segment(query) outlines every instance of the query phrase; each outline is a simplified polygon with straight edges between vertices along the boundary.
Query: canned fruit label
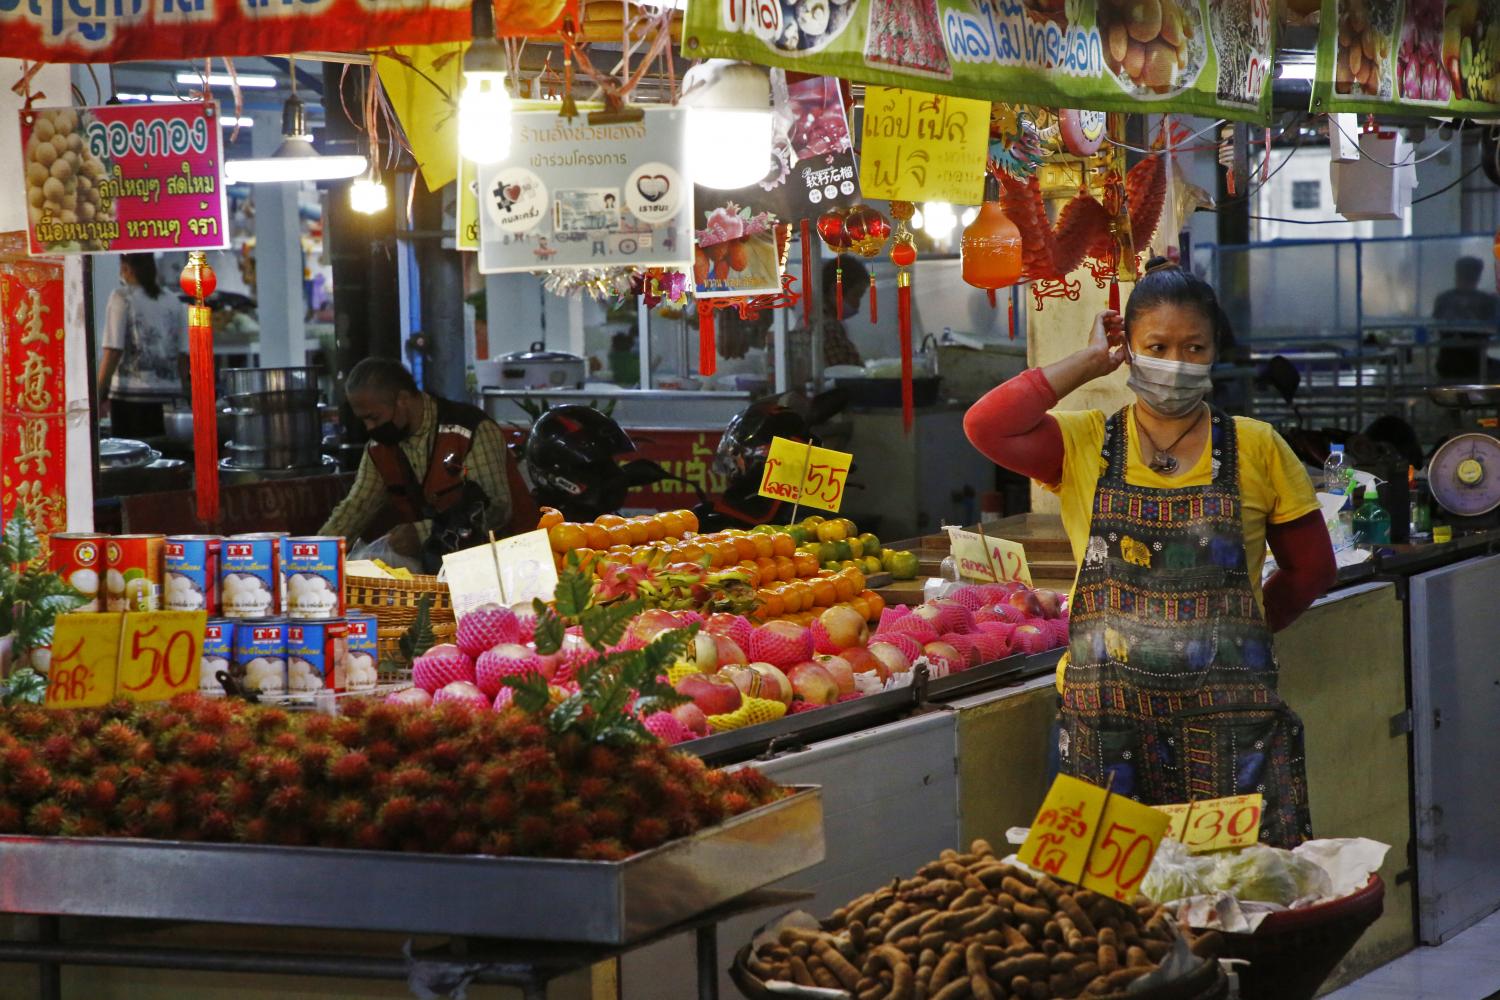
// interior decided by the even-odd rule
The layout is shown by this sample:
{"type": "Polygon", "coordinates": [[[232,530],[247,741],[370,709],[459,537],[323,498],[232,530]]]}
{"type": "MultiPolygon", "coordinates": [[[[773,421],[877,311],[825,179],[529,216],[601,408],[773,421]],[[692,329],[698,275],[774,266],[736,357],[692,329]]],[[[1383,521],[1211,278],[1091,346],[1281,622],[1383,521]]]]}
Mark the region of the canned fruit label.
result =
{"type": "Polygon", "coordinates": [[[56,533],[50,536],[51,553],[50,562],[52,569],[84,597],[86,602],[75,610],[82,612],[98,612],[102,610],[99,590],[104,568],[104,556],[105,536],[97,534],[56,533]]]}
{"type": "Polygon", "coordinates": [[[210,619],[206,624],[200,664],[200,691],[209,694],[223,694],[224,690],[217,678],[218,671],[231,672],[235,623],[224,619],[210,619]]]}
{"type": "Polygon", "coordinates": [[[231,673],[246,692],[268,694],[285,692],[287,683],[286,656],[286,623],[282,621],[237,623],[234,632],[234,655],[231,665],[231,673]]]}
{"type": "Polygon", "coordinates": [[[164,539],[159,535],[127,535],[110,537],[106,542],[105,603],[106,611],[161,611],[161,570],[164,539]]]}
{"type": "Polygon", "coordinates": [[[216,536],[175,536],[166,538],[164,546],[163,602],[167,610],[197,611],[204,610],[212,616],[220,613],[218,596],[220,581],[219,562],[221,539],[216,536]]]}
{"type": "Polygon", "coordinates": [[[374,689],[378,683],[378,624],[375,616],[350,614],[346,620],[347,638],[342,677],[337,679],[338,690],[354,691],[374,689]]]}
{"type": "Polygon", "coordinates": [[[271,617],[280,611],[279,595],[280,587],[279,548],[275,537],[236,537],[223,539],[220,561],[222,575],[220,593],[223,614],[227,617],[240,618],[271,617]]]}
{"type": "Polygon", "coordinates": [[[326,687],[333,687],[336,681],[338,664],[346,657],[346,625],[341,620],[327,622],[289,623],[287,627],[287,654],[288,690],[292,692],[313,691],[326,687]]]}
{"type": "Polygon", "coordinates": [[[344,608],[344,583],[345,539],[341,537],[288,537],[281,540],[281,557],[288,617],[303,619],[330,619],[342,615],[344,608]]]}

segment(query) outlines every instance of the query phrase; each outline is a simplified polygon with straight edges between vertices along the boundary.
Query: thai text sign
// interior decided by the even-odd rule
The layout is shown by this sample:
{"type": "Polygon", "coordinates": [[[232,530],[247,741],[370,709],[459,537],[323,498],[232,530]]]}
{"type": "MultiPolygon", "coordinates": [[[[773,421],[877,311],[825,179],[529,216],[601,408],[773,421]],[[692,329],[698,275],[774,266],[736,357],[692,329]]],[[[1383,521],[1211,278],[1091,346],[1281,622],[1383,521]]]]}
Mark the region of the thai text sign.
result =
{"type": "Polygon", "coordinates": [[[0,362],[3,366],[0,412],[0,518],[7,519],[22,512],[39,533],[67,530],[66,481],[67,458],[66,431],[64,268],[62,261],[27,258],[19,233],[0,241],[0,362]]]}
{"type": "Polygon", "coordinates": [[[853,462],[851,454],[818,447],[810,447],[808,443],[775,437],[766,460],[763,478],[758,494],[762,496],[835,512],[840,509],[848,474],[853,462]]]}
{"type": "Polygon", "coordinates": [[[1258,842],[1263,806],[1263,795],[1257,793],[1189,803],[1155,807],[1170,817],[1168,835],[1180,841],[1193,854],[1250,846],[1258,842]]]}
{"type": "MultiPolygon", "coordinates": [[[[470,4],[465,0],[167,0],[0,0],[0,57],[69,63],[106,63],[134,60],[194,58],[306,51],[364,51],[383,46],[461,41],[472,38],[470,4]]],[[[553,35],[565,14],[577,18],[578,0],[515,0],[497,7],[496,25],[504,36],[553,35]]]]}
{"type": "Polygon", "coordinates": [[[1000,99],[1043,105],[1114,111],[1179,112],[1263,120],[1269,116],[1274,24],[1270,0],[1152,0],[1146,3],[1111,0],[878,0],[794,4],[765,0],[696,0],[688,9],[682,48],[688,58],[720,56],[864,82],[989,101],[1000,99]]]}
{"type": "Polygon", "coordinates": [[[1031,585],[1032,579],[1024,548],[1020,543],[967,531],[956,527],[949,527],[950,549],[962,578],[984,582],[997,583],[1019,582],[1031,585]]]}
{"type": "Polygon", "coordinates": [[[1121,900],[1132,898],[1149,867],[1170,820],[1165,813],[1063,774],[1056,778],[1031,826],[1017,857],[1034,869],[1121,900]]]}
{"type": "Polygon", "coordinates": [[[224,248],[228,245],[227,202],[222,175],[222,139],[216,104],[209,102],[27,109],[21,113],[21,140],[31,253],[128,252],[224,248]]]}
{"type": "Polygon", "coordinates": [[[460,619],[469,612],[488,604],[530,608],[534,599],[550,602],[554,597],[558,581],[558,574],[547,532],[536,530],[463,550],[444,556],[443,562],[456,617],[460,619]]]}
{"type": "Polygon", "coordinates": [[[96,707],[118,697],[136,701],[164,701],[180,693],[198,690],[206,616],[205,612],[149,612],[141,613],[75,613],[58,616],[54,636],[45,705],[57,708],[96,707]]]}
{"type": "Polygon", "coordinates": [[[866,89],[860,169],[860,186],[865,197],[912,201],[938,201],[975,205],[983,201],[983,181],[989,141],[990,102],[922,93],[918,91],[871,86],[866,89]]]}

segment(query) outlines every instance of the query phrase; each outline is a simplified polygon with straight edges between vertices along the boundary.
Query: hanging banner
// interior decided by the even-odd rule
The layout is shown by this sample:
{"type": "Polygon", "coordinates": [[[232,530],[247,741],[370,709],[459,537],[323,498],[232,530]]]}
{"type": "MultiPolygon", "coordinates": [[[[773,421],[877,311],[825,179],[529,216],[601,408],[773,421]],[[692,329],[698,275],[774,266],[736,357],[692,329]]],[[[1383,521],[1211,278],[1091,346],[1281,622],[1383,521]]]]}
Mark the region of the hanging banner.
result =
{"type": "Polygon", "coordinates": [[[860,197],[849,127],[838,79],[831,77],[815,77],[787,84],[786,101],[777,106],[776,163],[773,174],[779,185],[784,184],[783,206],[789,218],[815,217],[831,208],[849,207],[857,203],[860,197]]]}
{"type": "Polygon", "coordinates": [[[32,253],[131,252],[220,249],[228,246],[227,199],[222,174],[222,138],[216,103],[194,103],[24,109],[20,115],[21,145],[28,212],[29,247],[32,253]]]}
{"type": "Polygon", "coordinates": [[[795,4],[773,0],[702,0],[689,5],[682,49],[685,56],[737,58],[802,72],[970,98],[1100,110],[1185,113],[1268,121],[1275,22],[1269,0],[1154,0],[1148,3],[1105,0],[854,0],[795,4]]]}
{"type": "Polygon", "coordinates": [[[871,86],[866,88],[862,136],[860,183],[865,197],[909,201],[937,201],[976,206],[983,201],[983,187],[990,128],[990,102],[929,94],[918,91],[871,86]]]}
{"type": "Polygon", "coordinates": [[[22,512],[38,532],[46,534],[68,530],[66,488],[68,460],[66,418],[64,264],[60,258],[42,259],[27,257],[16,233],[0,241],[0,361],[3,365],[3,386],[0,395],[0,520],[22,512]]]}
{"type": "Polygon", "coordinates": [[[483,165],[477,174],[480,205],[479,272],[490,273],[566,268],[647,267],[688,267],[693,254],[692,191],[684,177],[686,109],[649,107],[641,120],[593,125],[582,115],[567,120],[551,110],[512,115],[513,140],[510,155],[499,163],[483,165]]]}
{"type": "MultiPolygon", "coordinates": [[[[382,3],[377,0],[323,0],[295,3],[284,0],[177,0],[81,3],[75,0],[0,0],[0,57],[64,63],[103,63],[158,59],[186,59],[305,51],[356,52],[389,45],[468,41],[472,36],[469,0],[414,0],[404,3],[382,3]]],[[[554,36],[566,15],[577,19],[578,0],[499,0],[494,19],[502,37],[554,36]]]]}
{"type": "Polygon", "coordinates": [[[1417,111],[1441,115],[1458,113],[1500,115],[1500,5],[1493,0],[1323,0],[1312,107],[1317,112],[1409,113],[1417,111]]]}

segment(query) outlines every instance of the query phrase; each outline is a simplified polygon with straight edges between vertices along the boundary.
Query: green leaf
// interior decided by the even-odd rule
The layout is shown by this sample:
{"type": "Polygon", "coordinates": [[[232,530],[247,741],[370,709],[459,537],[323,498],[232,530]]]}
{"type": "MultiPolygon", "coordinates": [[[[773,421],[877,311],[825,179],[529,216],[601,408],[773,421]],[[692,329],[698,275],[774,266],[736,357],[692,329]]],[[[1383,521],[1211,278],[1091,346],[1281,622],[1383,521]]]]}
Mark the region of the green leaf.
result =
{"type": "Polygon", "coordinates": [[[536,614],[536,622],[534,634],[534,642],[538,653],[545,656],[557,653],[561,648],[565,632],[565,624],[555,611],[538,598],[534,602],[534,610],[536,614]]]}
{"type": "Polygon", "coordinates": [[[580,618],[585,639],[592,648],[601,651],[619,642],[623,637],[627,626],[644,608],[638,599],[588,609],[580,618]]]}
{"type": "Polygon", "coordinates": [[[525,712],[532,715],[540,714],[550,703],[551,693],[547,681],[535,672],[507,676],[502,679],[503,684],[514,689],[513,704],[525,712]]]}
{"type": "Polygon", "coordinates": [[[47,685],[46,677],[30,667],[24,667],[14,672],[11,676],[0,688],[0,702],[7,707],[22,703],[43,704],[47,685]]]}
{"type": "Polygon", "coordinates": [[[587,702],[583,693],[579,692],[571,695],[552,711],[549,718],[549,726],[555,733],[562,733],[576,725],[587,707],[587,702]]]}
{"type": "Polygon", "coordinates": [[[669,688],[667,693],[638,697],[635,703],[636,712],[643,717],[662,711],[669,711],[673,708],[691,701],[692,699],[669,688]]]}
{"type": "Polygon", "coordinates": [[[560,575],[554,598],[554,603],[558,614],[565,618],[576,619],[590,606],[594,582],[580,570],[574,567],[567,567],[560,575]]]}
{"type": "Polygon", "coordinates": [[[621,744],[641,744],[655,742],[656,738],[636,716],[624,714],[611,720],[607,726],[600,727],[596,738],[602,742],[621,744]]]}
{"type": "Polygon", "coordinates": [[[408,663],[430,650],[437,642],[431,626],[430,611],[433,596],[429,593],[425,593],[419,596],[415,620],[398,641],[398,645],[408,663]]]}
{"type": "Polygon", "coordinates": [[[652,678],[663,673],[678,660],[690,645],[694,643],[699,627],[696,623],[682,629],[675,629],[661,633],[656,637],[641,651],[642,671],[644,676],[652,678]]]}

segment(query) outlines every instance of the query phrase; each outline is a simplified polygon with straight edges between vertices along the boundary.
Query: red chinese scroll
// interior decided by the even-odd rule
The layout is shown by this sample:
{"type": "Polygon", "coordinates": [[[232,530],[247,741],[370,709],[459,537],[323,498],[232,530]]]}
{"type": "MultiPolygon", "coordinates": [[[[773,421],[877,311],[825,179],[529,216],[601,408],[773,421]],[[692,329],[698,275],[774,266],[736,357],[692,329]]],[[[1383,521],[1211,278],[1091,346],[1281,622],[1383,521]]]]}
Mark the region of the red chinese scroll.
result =
{"type": "Polygon", "coordinates": [[[7,520],[21,511],[39,532],[66,531],[66,441],[64,267],[60,260],[27,257],[24,233],[0,236],[0,360],[3,364],[3,386],[0,390],[0,470],[4,470],[0,491],[0,516],[7,520]]]}

